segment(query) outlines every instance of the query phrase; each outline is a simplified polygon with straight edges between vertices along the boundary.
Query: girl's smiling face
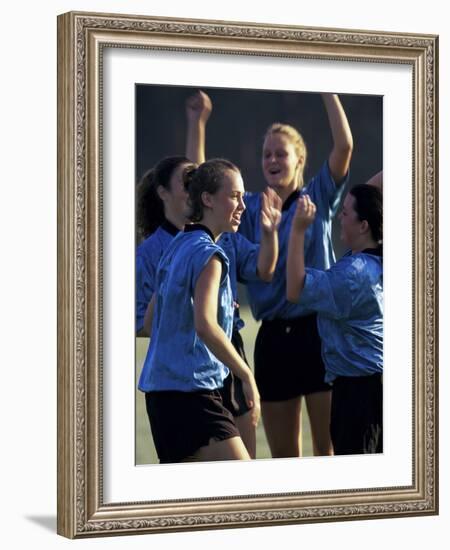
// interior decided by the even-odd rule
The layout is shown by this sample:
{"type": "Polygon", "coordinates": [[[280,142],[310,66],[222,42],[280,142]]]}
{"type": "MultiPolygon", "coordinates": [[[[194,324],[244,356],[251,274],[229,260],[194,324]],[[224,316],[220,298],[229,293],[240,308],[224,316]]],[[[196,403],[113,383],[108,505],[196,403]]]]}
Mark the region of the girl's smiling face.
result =
{"type": "Polygon", "coordinates": [[[302,160],[297,154],[295,146],[287,135],[278,132],[276,133],[269,133],[266,137],[263,146],[262,165],[264,176],[268,185],[275,190],[287,187],[291,185],[297,186],[297,176],[302,160]]]}
{"type": "Polygon", "coordinates": [[[218,191],[213,195],[208,194],[211,208],[213,213],[217,231],[222,232],[236,232],[240,226],[241,216],[245,209],[243,198],[245,190],[241,174],[233,170],[227,170],[223,177],[222,185],[218,191]]]}

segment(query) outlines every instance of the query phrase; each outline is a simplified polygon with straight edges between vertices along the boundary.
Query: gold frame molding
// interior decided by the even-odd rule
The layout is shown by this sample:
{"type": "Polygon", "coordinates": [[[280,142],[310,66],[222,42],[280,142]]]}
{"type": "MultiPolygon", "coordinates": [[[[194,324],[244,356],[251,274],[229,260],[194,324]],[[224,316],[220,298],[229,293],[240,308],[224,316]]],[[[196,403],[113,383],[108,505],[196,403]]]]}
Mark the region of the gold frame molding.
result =
{"type": "Polygon", "coordinates": [[[59,534],[72,538],[92,536],[288,524],[310,522],[365,519],[438,514],[438,314],[437,304],[438,280],[438,180],[437,165],[438,143],[438,36],[313,28],[245,23],[70,12],[58,17],[58,512],[57,529],[59,534]],[[413,74],[413,273],[413,469],[411,486],[307,493],[200,499],[178,501],[104,504],[102,496],[102,121],[101,115],[102,53],[104,47],[156,49],[210,53],[409,64],[413,74]]]}

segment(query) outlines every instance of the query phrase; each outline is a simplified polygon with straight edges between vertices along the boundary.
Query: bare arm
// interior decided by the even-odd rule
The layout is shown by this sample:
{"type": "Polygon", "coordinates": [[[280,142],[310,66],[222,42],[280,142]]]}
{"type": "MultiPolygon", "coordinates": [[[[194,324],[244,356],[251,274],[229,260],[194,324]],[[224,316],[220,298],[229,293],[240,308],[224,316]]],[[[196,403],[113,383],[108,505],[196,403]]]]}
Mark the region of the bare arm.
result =
{"type": "Polygon", "coordinates": [[[379,188],[380,191],[383,191],[383,171],[380,171],[377,173],[369,179],[366,183],[369,185],[375,186],[375,187],[379,188]]]}
{"type": "Polygon", "coordinates": [[[147,307],[144,317],[143,327],[140,332],[138,336],[145,336],[150,337],[151,333],[153,318],[154,309],[156,298],[156,294],[153,294],[152,298],[147,307]]]}
{"type": "Polygon", "coordinates": [[[295,215],[292,224],[288,246],[287,269],[287,300],[294,303],[298,302],[304,287],[306,274],[305,272],[304,251],[304,238],[307,227],[311,224],[314,219],[316,209],[315,205],[311,201],[307,194],[299,198],[295,215]]]}
{"type": "Polygon", "coordinates": [[[199,277],[195,287],[194,296],[194,322],[196,332],[213,354],[223,363],[238,377],[242,380],[244,393],[248,404],[252,409],[252,424],[257,425],[260,414],[260,400],[253,374],[236,350],[217,321],[217,308],[219,287],[222,265],[219,259],[215,255],[208,263],[199,277]]]}
{"type": "Polygon", "coordinates": [[[333,147],[329,157],[329,165],[331,173],[337,185],[343,180],[349,169],[351,159],[353,150],[353,139],[350,127],[344,110],[338,96],[335,94],[324,93],[322,96],[327,113],[333,140],[333,147]]]}
{"type": "Polygon", "coordinates": [[[257,272],[260,279],[267,282],[271,281],[274,273],[278,257],[278,229],[281,219],[281,211],[282,203],[280,198],[274,190],[268,188],[262,193],[261,214],[261,240],[259,250],[257,265],[257,272]]]}
{"type": "Polygon", "coordinates": [[[186,102],[187,131],[186,148],[186,157],[193,162],[200,164],[206,161],[205,149],[206,133],[206,124],[212,110],[212,104],[208,95],[201,91],[199,91],[188,98],[186,102]]]}

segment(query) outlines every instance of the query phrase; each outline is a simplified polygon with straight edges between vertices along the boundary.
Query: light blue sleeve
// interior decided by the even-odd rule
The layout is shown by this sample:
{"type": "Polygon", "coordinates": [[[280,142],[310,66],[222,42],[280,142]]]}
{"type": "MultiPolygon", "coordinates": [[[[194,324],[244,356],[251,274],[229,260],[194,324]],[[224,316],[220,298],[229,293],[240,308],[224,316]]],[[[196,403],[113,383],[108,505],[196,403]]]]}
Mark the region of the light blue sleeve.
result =
{"type": "Polygon", "coordinates": [[[138,255],[136,258],[136,309],[135,313],[136,319],[136,332],[139,332],[143,327],[144,318],[147,307],[153,295],[155,282],[155,271],[154,266],[145,261],[142,256],[138,255]]]}
{"type": "Polygon", "coordinates": [[[244,283],[250,281],[254,281],[258,280],[257,266],[259,250],[259,246],[252,243],[245,237],[236,232],[232,238],[234,239],[236,248],[236,260],[237,278],[239,282],[244,283]]]}
{"type": "Polygon", "coordinates": [[[334,217],[338,208],[346,185],[349,179],[349,171],[342,181],[337,185],[332,176],[329,167],[328,160],[323,163],[319,172],[310,181],[306,187],[305,192],[310,195],[311,199],[315,204],[317,208],[318,215],[326,219],[330,219],[334,217]]]}
{"type": "Polygon", "coordinates": [[[344,319],[349,317],[351,313],[353,305],[353,297],[357,291],[357,273],[351,263],[341,260],[331,268],[325,271],[310,268],[306,268],[306,275],[304,287],[301,295],[299,303],[306,307],[315,311],[323,316],[335,319],[344,319]]]}
{"type": "Polygon", "coordinates": [[[226,255],[221,248],[215,245],[211,244],[212,245],[195,247],[191,254],[191,289],[193,293],[199,277],[209,261],[214,255],[218,256],[222,264],[221,285],[227,277],[229,272],[229,261],[226,255]]]}
{"type": "Polygon", "coordinates": [[[259,205],[259,193],[252,193],[246,192],[244,195],[244,201],[246,208],[242,215],[241,219],[241,223],[239,229],[239,233],[246,237],[250,242],[255,242],[256,238],[256,216],[259,215],[260,206],[259,205]]]}

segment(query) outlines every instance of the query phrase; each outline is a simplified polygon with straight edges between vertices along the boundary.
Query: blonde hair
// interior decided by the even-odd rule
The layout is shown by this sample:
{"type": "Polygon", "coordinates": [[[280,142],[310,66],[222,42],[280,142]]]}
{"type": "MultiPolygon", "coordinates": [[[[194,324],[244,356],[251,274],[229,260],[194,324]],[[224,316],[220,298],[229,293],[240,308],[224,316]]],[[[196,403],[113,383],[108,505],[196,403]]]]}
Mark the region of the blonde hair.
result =
{"type": "Polygon", "coordinates": [[[303,158],[303,162],[299,167],[297,175],[297,182],[300,189],[304,184],[303,174],[307,158],[307,150],[305,142],[302,136],[294,127],[287,124],[277,122],[270,125],[264,136],[265,140],[270,134],[282,134],[286,136],[294,146],[296,154],[299,158],[303,158]]]}

